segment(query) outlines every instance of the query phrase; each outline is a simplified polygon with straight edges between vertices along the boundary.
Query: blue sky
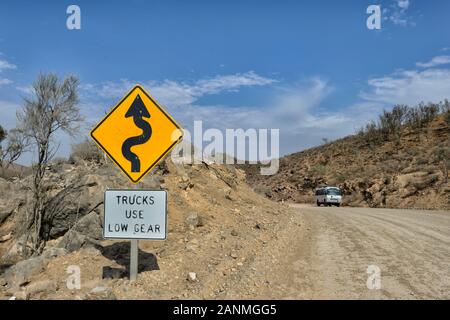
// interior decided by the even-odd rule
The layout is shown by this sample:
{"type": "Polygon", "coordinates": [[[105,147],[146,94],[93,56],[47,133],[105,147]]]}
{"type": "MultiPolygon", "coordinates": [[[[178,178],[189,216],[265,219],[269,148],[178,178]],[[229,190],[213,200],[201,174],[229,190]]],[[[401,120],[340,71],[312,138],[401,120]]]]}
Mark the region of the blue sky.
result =
{"type": "MultiPolygon", "coordinates": [[[[38,72],[55,72],[62,76],[71,73],[77,74],[81,81],[81,108],[87,122],[78,139],[86,138],[89,128],[136,82],[142,83],[185,127],[191,128],[194,120],[204,120],[204,127],[231,128],[280,128],[280,143],[282,155],[320,144],[323,137],[332,139],[349,134],[383,109],[398,103],[414,104],[423,101],[438,101],[450,96],[450,2],[445,0],[424,1],[414,0],[395,0],[375,1],[349,0],[345,1],[55,1],[1,1],[0,9],[0,124],[8,128],[15,127],[15,114],[38,72]],[[382,30],[370,30],[366,27],[367,7],[372,4],[382,5],[382,30]],[[71,3],[81,7],[81,30],[67,30],[66,25],[66,9],[71,3]]],[[[73,141],[66,137],[60,149],[61,154],[67,154],[73,141]]]]}

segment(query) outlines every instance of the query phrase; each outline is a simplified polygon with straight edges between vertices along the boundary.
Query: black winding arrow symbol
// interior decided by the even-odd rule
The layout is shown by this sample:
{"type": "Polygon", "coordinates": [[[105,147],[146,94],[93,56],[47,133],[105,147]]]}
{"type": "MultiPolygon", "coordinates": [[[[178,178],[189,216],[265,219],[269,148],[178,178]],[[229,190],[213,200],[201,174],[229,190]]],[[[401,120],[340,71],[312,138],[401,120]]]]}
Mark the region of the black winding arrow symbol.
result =
{"type": "Polygon", "coordinates": [[[125,115],[126,118],[132,117],[135,124],[138,128],[142,129],[143,133],[139,136],[131,137],[125,140],[122,146],[122,154],[127,160],[131,162],[131,172],[140,172],[140,159],[135,153],[131,152],[131,147],[138,145],[143,144],[149,140],[152,134],[152,129],[150,124],[142,118],[150,118],[150,114],[144,104],[140,96],[138,94],[125,115]]]}

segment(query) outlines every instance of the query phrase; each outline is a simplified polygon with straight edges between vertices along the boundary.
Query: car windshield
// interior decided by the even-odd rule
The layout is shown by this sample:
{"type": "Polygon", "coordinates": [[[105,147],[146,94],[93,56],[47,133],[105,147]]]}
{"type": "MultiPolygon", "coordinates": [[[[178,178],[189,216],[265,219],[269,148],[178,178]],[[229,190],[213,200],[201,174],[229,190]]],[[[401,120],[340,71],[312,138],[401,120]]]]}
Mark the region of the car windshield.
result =
{"type": "Polygon", "coordinates": [[[341,193],[340,189],[336,189],[338,188],[334,189],[327,189],[327,195],[341,195],[341,193]]]}

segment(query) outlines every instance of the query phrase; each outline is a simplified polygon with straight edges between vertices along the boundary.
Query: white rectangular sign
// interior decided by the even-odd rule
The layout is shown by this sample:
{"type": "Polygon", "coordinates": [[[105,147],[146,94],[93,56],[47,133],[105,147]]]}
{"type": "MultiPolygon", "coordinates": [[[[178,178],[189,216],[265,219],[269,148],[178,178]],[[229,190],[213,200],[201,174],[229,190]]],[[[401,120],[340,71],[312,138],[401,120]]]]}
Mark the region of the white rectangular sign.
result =
{"type": "Polygon", "coordinates": [[[140,190],[126,189],[122,190],[116,189],[105,191],[104,202],[104,220],[103,237],[109,239],[141,239],[166,240],[167,212],[167,192],[164,190],[140,190]]]}

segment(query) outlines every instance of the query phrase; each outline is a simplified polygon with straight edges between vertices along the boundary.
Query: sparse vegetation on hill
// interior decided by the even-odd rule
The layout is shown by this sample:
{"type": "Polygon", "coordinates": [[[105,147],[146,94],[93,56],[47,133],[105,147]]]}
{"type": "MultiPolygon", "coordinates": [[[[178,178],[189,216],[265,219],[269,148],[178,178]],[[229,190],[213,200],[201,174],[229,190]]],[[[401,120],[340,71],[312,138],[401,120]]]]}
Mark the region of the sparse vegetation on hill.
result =
{"type": "Polygon", "coordinates": [[[384,110],[377,121],[371,121],[357,133],[359,137],[371,145],[377,145],[385,142],[392,141],[398,145],[406,129],[416,134],[418,141],[425,130],[435,118],[440,114],[444,114],[444,120],[448,123],[447,119],[449,118],[450,110],[450,102],[446,99],[443,103],[435,104],[431,103],[427,104],[422,103],[414,107],[409,107],[405,105],[395,105],[391,111],[384,110]]]}
{"type": "Polygon", "coordinates": [[[447,100],[438,104],[421,104],[415,107],[410,107],[402,105],[396,106],[390,111],[384,111],[377,121],[370,122],[356,134],[310,149],[283,157],[280,161],[280,171],[272,176],[259,176],[257,166],[251,165],[243,166],[247,173],[247,179],[255,190],[276,201],[314,202],[313,191],[318,185],[339,185],[343,190],[345,204],[352,206],[387,207],[398,208],[450,208],[450,189],[448,174],[450,163],[450,104],[447,100]]]}

